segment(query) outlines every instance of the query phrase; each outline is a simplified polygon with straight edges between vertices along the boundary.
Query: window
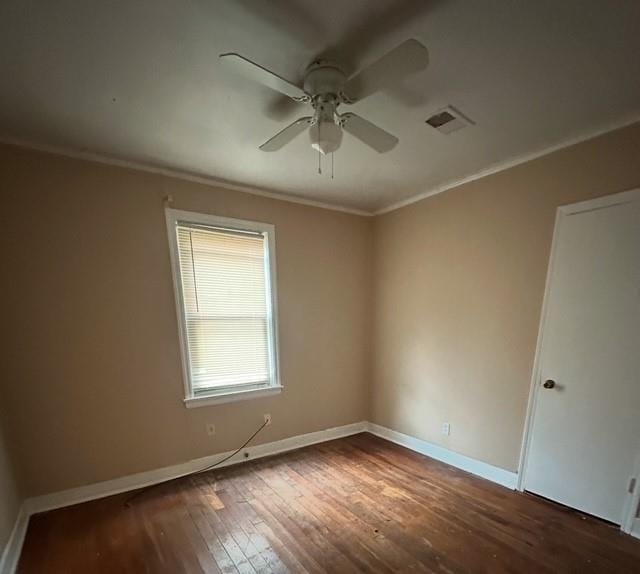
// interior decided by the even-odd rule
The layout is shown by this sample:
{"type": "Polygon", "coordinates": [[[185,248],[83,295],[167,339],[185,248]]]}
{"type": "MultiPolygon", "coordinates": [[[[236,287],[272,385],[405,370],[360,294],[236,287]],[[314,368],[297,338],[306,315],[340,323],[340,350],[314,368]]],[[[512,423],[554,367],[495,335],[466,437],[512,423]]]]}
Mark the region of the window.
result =
{"type": "Polygon", "coordinates": [[[167,209],[167,220],[181,338],[187,407],[211,404],[275,393],[281,389],[278,378],[275,295],[274,229],[272,225],[167,209]]]}

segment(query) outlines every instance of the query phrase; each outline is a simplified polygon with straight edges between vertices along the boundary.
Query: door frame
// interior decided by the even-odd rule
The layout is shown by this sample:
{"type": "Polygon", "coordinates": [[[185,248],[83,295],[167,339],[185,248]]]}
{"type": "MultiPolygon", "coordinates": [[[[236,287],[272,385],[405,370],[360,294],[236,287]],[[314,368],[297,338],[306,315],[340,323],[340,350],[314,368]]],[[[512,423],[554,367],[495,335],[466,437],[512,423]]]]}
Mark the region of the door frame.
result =
{"type": "MultiPolygon", "coordinates": [[[[548,266],[533,366],[524,426],[518,470],[517,491],[525,491],[526,472],[528,460],[528,455],[532,437],[532,429],[537,403],[541,378],[541,358],[544,345],[544,330],[547,319],[549,295],[558,245],[559,230],[566,217],[574,214],[591,211],[640,200],[640,187],[630,190],[571,204],[559,206],[556,211],[552,242],[548,266]]],[[[632,476],[636,477],[636,485],[634,494],[627,493],[625,506],[621,520],[621,531],[636,535],[634,528],[634,522],[640,523],[640,519],[635,519],[634,512],[640,500],[640,451],[635,461],[630,461],[630,466],[635,464],[632,476]]],[[[640,528],[637,524],[636,529],[640,528]]]]}

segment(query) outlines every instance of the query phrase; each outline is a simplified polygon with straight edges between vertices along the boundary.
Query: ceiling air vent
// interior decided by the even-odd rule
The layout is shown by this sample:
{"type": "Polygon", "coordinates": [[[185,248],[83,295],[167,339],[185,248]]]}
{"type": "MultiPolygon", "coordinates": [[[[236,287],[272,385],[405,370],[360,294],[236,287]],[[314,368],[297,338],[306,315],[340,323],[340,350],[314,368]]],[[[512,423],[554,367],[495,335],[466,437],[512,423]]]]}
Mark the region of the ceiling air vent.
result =
{"type": "Polygon", "coordinates": [[[426,123],[443,134],[450,134],[474,123],[470,120],[453,107],[450,106],[440,110],[427,118],[426,123]]]}

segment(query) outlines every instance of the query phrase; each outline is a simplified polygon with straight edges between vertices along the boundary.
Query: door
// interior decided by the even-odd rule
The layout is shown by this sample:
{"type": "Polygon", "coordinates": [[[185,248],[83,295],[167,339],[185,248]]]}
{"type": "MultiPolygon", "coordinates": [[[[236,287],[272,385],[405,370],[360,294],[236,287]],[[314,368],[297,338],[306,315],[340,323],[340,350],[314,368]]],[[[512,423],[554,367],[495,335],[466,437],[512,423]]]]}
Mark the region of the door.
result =
{"type": "Polygon", "coordinates": [[[618,524],[623,518],[629,483],[640,448],[640,198],[637,192],[627,192],[624,203],[570,209],[561,213],[556,230],[537,371],[538,376],[524,479],[524,489],[618,524]]]}

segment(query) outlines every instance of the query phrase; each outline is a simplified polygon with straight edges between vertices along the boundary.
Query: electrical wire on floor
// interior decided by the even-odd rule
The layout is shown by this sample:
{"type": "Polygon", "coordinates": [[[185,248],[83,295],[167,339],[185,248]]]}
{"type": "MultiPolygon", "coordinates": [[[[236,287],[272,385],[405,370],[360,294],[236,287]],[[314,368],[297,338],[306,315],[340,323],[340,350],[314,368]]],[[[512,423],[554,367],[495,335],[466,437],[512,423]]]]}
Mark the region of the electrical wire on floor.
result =
{"type": "Polygon", "coordinates": [[[253,440],[264,427],[268,425],[270,421],[265,420],[265,421],[240,447],[230,454],[215,463],[200,469],[191,472],[181,476],[169,479],[150,485],[139,490],[134,493],[126,499],[125,504],[127,507],[131,506],[132,502],[157,487],[209,471],[219,466],[235,456],[253,440]]]}

